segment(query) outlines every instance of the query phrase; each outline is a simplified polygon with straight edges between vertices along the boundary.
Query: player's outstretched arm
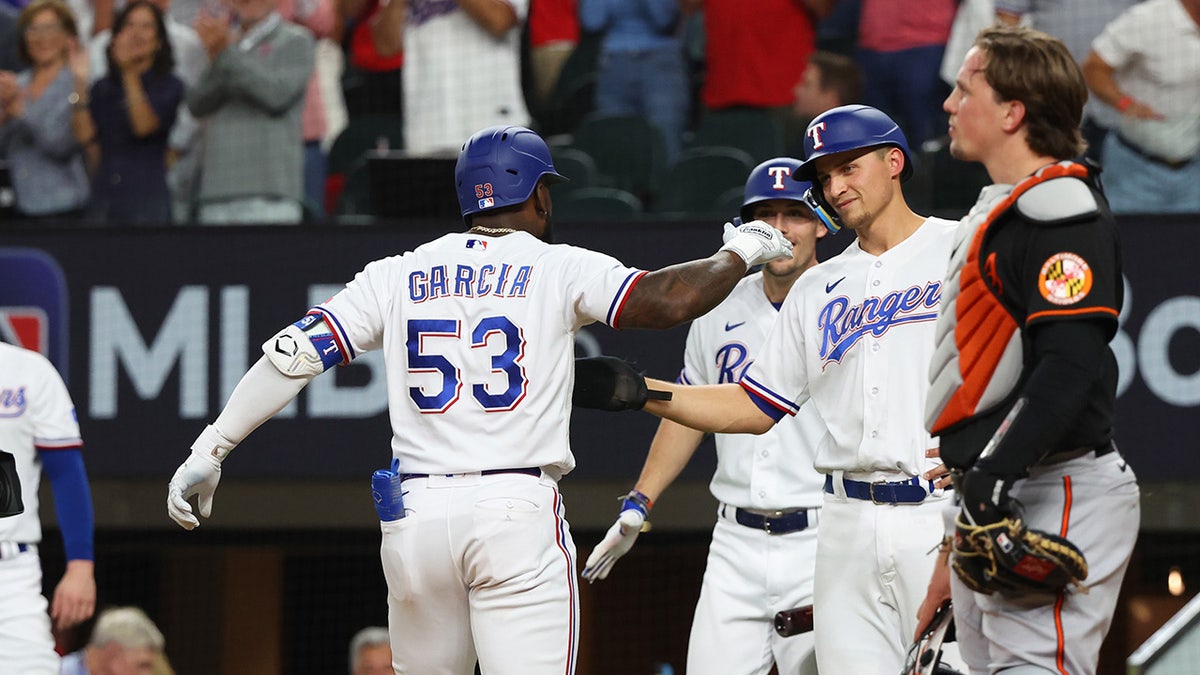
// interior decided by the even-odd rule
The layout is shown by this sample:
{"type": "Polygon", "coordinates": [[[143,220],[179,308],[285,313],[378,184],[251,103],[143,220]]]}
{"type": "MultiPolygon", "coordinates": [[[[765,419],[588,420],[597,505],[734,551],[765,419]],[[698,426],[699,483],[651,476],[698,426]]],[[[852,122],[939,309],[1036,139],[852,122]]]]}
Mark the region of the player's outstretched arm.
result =
{"type": "Polygon", "coordinates": [[[733,383],[713,385],[681,385],[647,378],[647,386],[651,389],[670,393],[670,400],[648,400],[643,410],[663,418],[671,420],[696,430],[717,433],[746,433],[761,434],[771,429],[776,422],[756,406],[742,387],[733,383]]]}
{"type": "Polygon", "coordinates": [[[227,404],[213,424],[206,427],[192,445],[190,455],[177,470],[169,483],[167,499],[167,507],[170,517],[184,529],[192,530],[200,524],[188,500],[194,495],[198,497],[199,514],[207,519],[211,514],[213,496],[220,478],[221,464],[235,446],[255,429],[290,403],[315,375],[288,376],[280,372],[265,355],[252,366],[235,388],[227,404]]]}
{"type": "Polygon", "coordinates": [[[751,267],[779,258],[790,257],[792,244],[782,236],[781,232],[761,221],[753,221],[736,227],[731,223],[726,224],[723,247],[711,257],[670,266],[644,275],[632,289],[620,316],[620,328],[644,328],[661,329],[674,327],[708,312],[723,300],[751,267]]]}
{"type": "Polygon", "coordinates": [[[631,550],[648,517],[650,507],[686,465],[703,439],[704,433],[668,420],[662,420],[650,448],[649,454],[637,484],[625,499],[616,521],[586,560],[582,576],[590,582],[606,578],[618,559],[631,550]]]}

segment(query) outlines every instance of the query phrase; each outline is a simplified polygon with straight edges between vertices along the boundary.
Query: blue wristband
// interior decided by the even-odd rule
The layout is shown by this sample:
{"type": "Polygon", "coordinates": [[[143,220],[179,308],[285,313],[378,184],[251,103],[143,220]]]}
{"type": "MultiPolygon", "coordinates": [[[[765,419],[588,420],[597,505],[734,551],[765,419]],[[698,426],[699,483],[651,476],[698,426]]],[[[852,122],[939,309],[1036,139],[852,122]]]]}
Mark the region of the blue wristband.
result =
{"type": "Polygon", "coordinates": [[[652,507],[652,501],[644,494],[636,490],[632,490],[621,498],[622,502],[621,511],[631,510],[638,510],[647,520],[649,512],[652,507]]]}

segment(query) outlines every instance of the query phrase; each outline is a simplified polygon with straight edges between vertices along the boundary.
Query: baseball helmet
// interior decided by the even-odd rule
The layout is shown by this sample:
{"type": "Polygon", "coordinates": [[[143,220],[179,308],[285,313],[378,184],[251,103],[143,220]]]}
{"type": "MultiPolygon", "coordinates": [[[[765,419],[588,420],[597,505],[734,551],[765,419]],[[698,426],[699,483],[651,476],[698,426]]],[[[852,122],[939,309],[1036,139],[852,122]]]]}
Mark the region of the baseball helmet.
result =
{"type": "Polygon", "coordinates": [[[528,199],[543,176],[550,176],[555,182],[567,179],[556,172],[548,146],[537,133],[525,127],[500,125],[486,128],[475,133],[463,146],[455,165],[455,184],[462,215],[465,219],[474,214],[520,204],[528,199]]]}
{"type": "Polygon", "coordinates": [[[745,184],[744,199],[739,215],[744,222],[750,222],[754,204],[764,201],[778,199],[804,202],[804,194],[812,185],[807,181],[790,180],[792,176],[801,163],[798,159],[787,157],[777,157],[763,162],[754,168],[750,173],[745,184]]]}
{"type": "Polygon", "coordinates": [[[807,128],[804,139],[805,160],[793,175],[796,180],[814,181],[816,176],[815,162],[818,158],[846,151],[877,146],[896,146],[905,154],[905,164],[901,174],[901,180],[906,180],[913,173],[913,159],[904,135],[895,121],[878,109],[863,105],[846,105],[829,110],[814,119],[807,128]]]}

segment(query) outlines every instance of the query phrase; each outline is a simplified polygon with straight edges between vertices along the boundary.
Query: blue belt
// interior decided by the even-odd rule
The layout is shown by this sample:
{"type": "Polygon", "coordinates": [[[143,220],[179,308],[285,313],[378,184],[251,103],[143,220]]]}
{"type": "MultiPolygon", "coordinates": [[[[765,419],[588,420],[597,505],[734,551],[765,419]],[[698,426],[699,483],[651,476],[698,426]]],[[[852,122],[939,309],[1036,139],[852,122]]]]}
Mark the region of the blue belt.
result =
{"type": "MultiPolygon", "coordinates": [[[[10,554],[12,558],[17,554],[26,552],[30,549],[30,545],[25,543],[15,543],[15,554],[10,554]]],[[[7,547],[0,546],[0,559],[3,559],[5,557],[4,552],[7,547]]]]}
{"type": "Polygon", "coordinates": [[[802,509],[772,517],[755,513],[744,509],[722,505],[722,513],[727,508],[733,508],[735,521],[741,525],[764,531],[769,534],[785,534],[803,530],[809,527],[809,519],[807,509],[802,509]]]}
{"type": "MultiPolygon", "coordinates": [[[[520,474],[540,477],[542,473],[541,467],[527,467],[523,468],[509,468],[484,470],[478,473],[484,476],[503,474],[520,474]]],[[[414,478],[426,478],[440,475],[451,476],[457,474],[439,474],[417,473],[407,473],[400,476],[402,481],[414,478]]],[[[474,473],[472,472],[463,472],[466,473],[474,473]]]]}
{"type": "MultiPolygon", "coordinates": [[[[923,502],[930,493],[932,488],[928,488],[922,484],[918,476],[908,480],[892,482],[865,482],[848,479],[842,479],[846,495],[851,498],[869,501],[878,504],[917,503],[923,502]]],[[[826,475],[824,486],[825,493],[835,494],[832,475],[826,475]]]]}

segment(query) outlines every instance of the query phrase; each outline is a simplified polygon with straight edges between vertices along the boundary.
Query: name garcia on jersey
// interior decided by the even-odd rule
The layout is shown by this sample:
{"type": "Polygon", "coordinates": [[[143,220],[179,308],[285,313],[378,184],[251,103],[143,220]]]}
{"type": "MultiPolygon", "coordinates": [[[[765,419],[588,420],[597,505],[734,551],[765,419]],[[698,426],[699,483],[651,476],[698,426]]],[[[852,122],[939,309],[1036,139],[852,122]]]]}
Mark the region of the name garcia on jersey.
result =
{"type": "Polygon", "coordinates": [[[409,300],[415,304],[446,297],[474,298],[479,297],[526,297],[532,275],[532,265],[516,267],[508,264],[474,266],[459,264],[452,271],[448,265],[438,265],[425,270],[416,270],[409,275],[408,284],[409,300]]]}
{"type": "Polygon", "coordinates": [[[879,338],[895,325],[936,320],[941,288],[941,281],[931,281],[922,286],[914,285],[902,290],[893,291],[881,297],[868,297],[856,305],[851,305],[849,298],[843,295],[830,300],[818,311],[818,327],[821,333],[819,354],[825,365],[831,362],[840,362],[845,355],[861,338],[870,333],[879,338]]]}

